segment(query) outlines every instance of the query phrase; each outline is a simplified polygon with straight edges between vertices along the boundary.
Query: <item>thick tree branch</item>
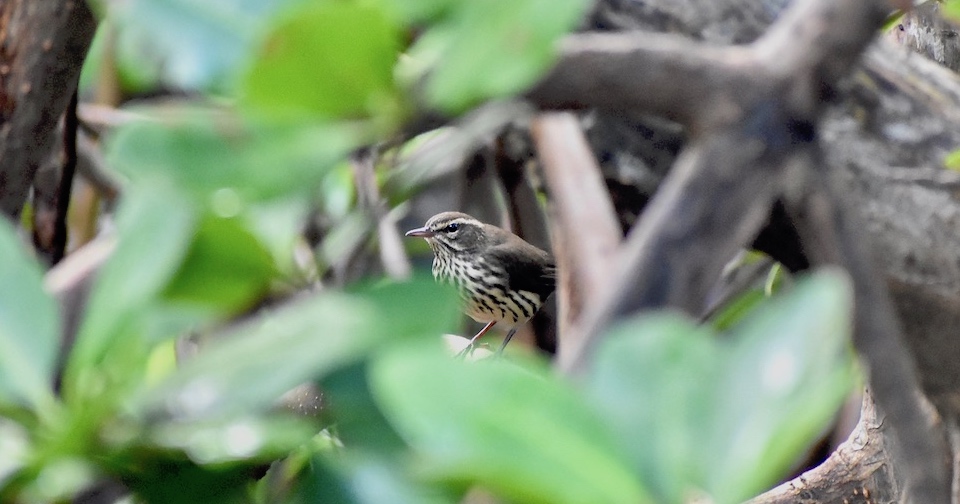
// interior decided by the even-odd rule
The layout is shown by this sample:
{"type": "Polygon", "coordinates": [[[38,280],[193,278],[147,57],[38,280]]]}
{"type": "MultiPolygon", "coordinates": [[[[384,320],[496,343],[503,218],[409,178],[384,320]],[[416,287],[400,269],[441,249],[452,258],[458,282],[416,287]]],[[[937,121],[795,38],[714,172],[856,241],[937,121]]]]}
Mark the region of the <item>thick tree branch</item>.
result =
{"type": "Polygon", "coordinates": [[[757,233],[781,189],[780,182],[786,169],[784,152],[773,157],[761,140],[743,131],[727,130],[696,141],[686,149],[631,233],[621,254],[622,261],[595,313],[585,314],[588,318],[583,327],[582,347],[561,348],[559,366],[569,372],[576,373],[587,367],[593,350],[602,338],[603,330],[614,320],[638,310],[669,306],[682,308],[694,315],[698,314],[709,290],[728,260],[757,233]]]}
{"type": "Polygon", "coordinates": [[[794,2],[764,36],[751,45],[766,72],[786,80],[791,84],[786,100],[789,107],[797,113],[811,116],[823,108],[827,100],[833,98],[840,79],[848,75],[876,34],[891,10],[890,2],[886,0],[866,0],[850,1],[814,0],[794,2]]]}
{"type": "MultiPolygon", "coordinates": [[[[558,300],[561,326],[557,332],[567,338],[574,337],[580,332],[574,329],[585,307],[596,300],[606,289],[618,265],[618,251],[622,236],[615,214],[597,164],[575,117],[568,113],[544,114],[534,120],[531,130],[551,197],[553,220],[554,248],[560,276],[558,280],[558,300]],[[584,233],[589,233],[589,239],[583,239],[584,233]]],[[[558,346],[562,349],[576,345],[568,339],[558,346]]]]}
{"type": "Polygon", "coordinates": [[[855,309],[854,344],[869,366],[870,392],[890,420],[893,452],[915,503],[949,502],[946,491],[949,487],[945,471],[947,459],[946,450],[939,449],[935,443],[940,437],[921,395],[915,367],[904,344],[893,303],[881,276],[877,272],[868,239],[862,235],[862,226],[855,210],[845,205],[828,171],[816,168],[824,166],[819,155],[809,158],[810,192],[799,205],[797,224],[808,254],[817,263],[843,266],[853,278],[855,309]]]}
{"type": "Polygon", "coordinates": [[[579,108],[594,107],[622,112],[657,114],[685,124],[701,123],[712,111],[721,111],[731,98],[730,89],[748,89],[741,85],[751,79],[754,57],[747,49],[735,47],[719,48],[700,44],[685,38],[667,34],[629,32],[625,33],[587,33],[570,36],[562,42],[560,59],[554,67],[526,96],[542,108],[579,108]]]}
{"type": "Polygon", "coordinates": [[[25,201],[38,167],[48,155],[53,141],[57,123],[66,108],[77,85],[80,71],[96,27],[96,20],[84,0],[7,0],[0,4],[0,161],[0,211],[9,218],[17,218],[25,201]]]}
{"type": "Polygon", "coordinates": [[[751,500],[746,504],[795,504],[872,502],[881,503],[899,502],[902,497],[903,490],[899,485],[893,469],[888,462],[890,454],[884,434],[883,417],[878,413],[870,395],[865,393],[859,423],[851,435],[824,463],[793,480],[783,484],[751,500]]]}
{"type": "MultiPolygon", "coordinates": [[[[633,113],[661,113],[687,99],[692,86],[713,99],[700,104],[697,118],[682,109],[673,117],[693,126],[694,141],[683,154],[635,227],[624,256],[624,275],[619,275],[600,309],[591,316],[581,348],[561,349],[560,366],[573,373],[584,368],[604,329],[615,319],[641,309],[671,306],[698,313],[708,288],[733,252],[752,241],[777,197],[802,193],[807,182],[823,183],[807,164],[816,151],[814,145],[826,98],[832,98],[850,67],[856,62],[887,14],[890,5],[880,0],[796,0],[764,37],[748,48],[755,57],[745,56],[722,69],[724,58],[711,58],[710,72],[692,73],[687,51],[676,49],[670,59],[681,64],[658,60],[642,50],[624,51],[616,47],[606,49],[620,77],[604,76],[603,84],[621,79],[654,96],[644,102],[622,84],[603,88],[592,82],[586,86],[577,85],[578,74],[593,74],[591,67],[550,74],[530,96],[542,89],[564,90],[560,77],[573,82],[576,93],[591,92],[604,98],[586,97],[590,105],[610,107],[609,102],[626,104],[633,113]],[[650,81],[629,71],[638,63],[646,64],[642,71],[654,75],[650,81]],[[729,78],[746,67],[753,70],[747,79],[729,78]],[[709,84],[684,82],[694,76],[709,76],[709,84]],[[648,84],[660,86],[655,91],[644,87],[648,84]]],[[[839,192],[821,193],[831,217],[817,235],[808,228],[805,239],[832,252],[832,257],[848,268],[853,278],[857,300],[856,345],[869,364],[878,404],[888,413],[908,489],[909,501],[929,503],[946,502],[946,481],[929,424],[915,404],[916,381],[883,283],[872,272],[868,246],[857,241],[854,221],[836,203],[839,192]]],[[[562,55],[559,69],[564,66],[575,51],[562,55]]],[[[575,99],[561,99],[557,104],[579,104],[575,99]]],[[[545,100],[540,105],[555,105],[545,100]]]]}

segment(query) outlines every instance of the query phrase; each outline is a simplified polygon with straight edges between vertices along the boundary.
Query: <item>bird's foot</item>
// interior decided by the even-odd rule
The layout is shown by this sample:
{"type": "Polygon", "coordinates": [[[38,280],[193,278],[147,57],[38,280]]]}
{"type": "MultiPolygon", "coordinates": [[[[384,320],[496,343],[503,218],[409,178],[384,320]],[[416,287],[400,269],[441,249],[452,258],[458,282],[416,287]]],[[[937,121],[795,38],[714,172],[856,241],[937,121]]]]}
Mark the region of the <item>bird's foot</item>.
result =
{"type": "Polygon", "coordinates": [[[457,353],[455,357],[457,359],[465,360],[472,355],[476,347],[475,343],[472,341],[467,344],[464,348],[457,353]]]}
{"type": "Polygon", "coordinates": [[[455,358],[462,360],[476,360],[486,358],[494,354],[486,343],[474,342],[469,343],[456,354],[455,358]]]}

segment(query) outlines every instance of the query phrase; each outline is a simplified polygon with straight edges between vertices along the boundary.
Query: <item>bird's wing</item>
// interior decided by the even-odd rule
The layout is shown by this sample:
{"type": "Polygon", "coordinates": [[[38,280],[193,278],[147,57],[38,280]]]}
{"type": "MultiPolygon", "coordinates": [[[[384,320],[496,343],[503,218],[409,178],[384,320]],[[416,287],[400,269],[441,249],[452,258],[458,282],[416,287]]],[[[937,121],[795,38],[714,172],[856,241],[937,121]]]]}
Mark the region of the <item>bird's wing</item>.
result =
{"type": "Polygon", "coordinates": [[[509,278],[509,288],[513,290],[523,290],[536,293],[542,298],[546,298],[554,291],[556,274],[555,265],[548,254],[530,245],[526,244],[529,248],[526,253],[520,254],[516,253],[516,249],[500,246],[491,247],[489,254],[495,263],[503,265],[509,278]]]}

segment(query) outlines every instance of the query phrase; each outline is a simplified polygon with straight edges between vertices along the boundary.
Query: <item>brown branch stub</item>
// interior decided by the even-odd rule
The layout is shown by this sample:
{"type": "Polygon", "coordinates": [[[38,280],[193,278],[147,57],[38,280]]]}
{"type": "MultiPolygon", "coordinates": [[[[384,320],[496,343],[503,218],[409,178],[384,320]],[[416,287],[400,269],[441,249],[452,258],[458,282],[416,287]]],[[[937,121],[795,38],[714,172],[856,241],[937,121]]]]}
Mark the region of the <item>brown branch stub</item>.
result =
{"type": "Polygon", "coordinates": [[[96,21],[86,2],[81,0],[8,0],[0,4],[0,35],[0,140],[0,210],[7,218],[16,218],[21,210],[38,167],[48,154],[53,143],[57,122],[67,106],[76,87],[83,62],[96,28],[96,21]]]}
{"type": "Polygon", "coordinates": [[[899,502],[902,497],[902,489],[898,483],[885,434],[885,424],[869,394],[864,394],[860,421],[848,439],[822,464],[798,477],[775,488],[751,500],[747,504],[802,504],[856,502],[876,503],[899,502]]]}

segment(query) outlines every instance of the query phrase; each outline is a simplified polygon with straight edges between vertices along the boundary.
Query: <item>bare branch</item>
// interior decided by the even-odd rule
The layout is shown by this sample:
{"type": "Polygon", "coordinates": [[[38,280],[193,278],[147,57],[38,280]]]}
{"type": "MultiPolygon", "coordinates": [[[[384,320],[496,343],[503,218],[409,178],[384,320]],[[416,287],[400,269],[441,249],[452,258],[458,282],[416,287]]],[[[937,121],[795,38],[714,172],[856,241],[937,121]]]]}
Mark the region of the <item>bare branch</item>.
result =
{"type": "Polygon", "coordinates": [[[902,488],[898,485],[893,468],[889,463],[889,451],[884,435],[884,423],[868,393],[864,395],[860,421],[850,437],[821,465],[751,500],[746,504],[778,504],[846,502],[899,502],[902,496],[902,488]]]}
{"type": "MultiPolygon", "coordinates": [[[[817,79],[817,84],[832,87],[859,61],[862,53],[871,42],[892,9],[888,0],[809,0],[793,2],[780,18],[765,34],[752,45],[766,70],[773,74],[790,77],[809,76],[817,79]]],[[[816,99],[823,97],[814,89],[810,89],[807,96],[816,99]]]]}
{"type": "Polygon", "coordinates": [[[554,249],[560,276],[557,294],[560,314],[560,326],[558,333],[565,339],[558,346],[561,353],[581,337],[575,326],[588,302],[595,301],[605,291],[618,265],[618,251],[622,236],[609,195],[592,152],[575,117],[568,113],[543,114],[532,123],[532,133],[551,197],[554,249]],[[588,231],[589,239],[581,238],[588,231]]]}
{"type": "Polygon", "coordinates": [[[917,503],[947,502],[948,485],[944,467],[938,460],[946,461],[946,454],[935,445],[936,434],[929,409],[922,400],[915,366],[905,345],[896,312],[885,284],[875,265],[868,239],[862,235],[862,226],[855,210],[843,205],[843,199],[834,188],[837,184],[829,184],[829,173],[814,168],[824,165],[819,157],[809,159],[811,173],[818,175],[810,181],[810,191],[800,204],[799,217],[796,221],[807,252],[813,260],[821,264],[836,264],[845,268],[853,279],[855,306],[854,345],[869,365],[869,380],[871,393],[885,414],[889,416],[898,468],[903,471],[910,494],[917,503]]]}
{"type": "Polygon", "coordinates": [[[101,148],[85,131],[79,130],[77,137],[77,172],[81,176],[95,188],[101,196],[110,201],[117,199],[122,190],[122,184],[118,176],[109,170],[101,148]]]}
{"type": "Polygon", "coordinates": [[[375,220],[377,226],[378,240],[381,262],[389,277],[396,279],[405,279],[411,276],[411,266],[402,243],[402,239],[395,222],[380,194],[374,166],[374,154],[370,152],[364,152],[353,156],[351,162],[360,206],[375,220]]]}
{"type": "Polygon", "coordinates": [[[787,159],[783,154],[772,158],[758,139],[733,130],[717,133],[688,146],[631,233],[624,247],[620,272],[614,275],[597,310],[586,315],[584,346],[560,354],[560,367],[570,372],[578,372],[587,364],[588,356],[602,336],[602,331],[611,321],[639,310],[669,306],[683,309],[692,314],[699,313],[709,289],[728,260],[743,246],[749,243],[766,219],[770,207],[779,193],[787,159]]]}
{"type": "Polygon", "coordinates": [[[657,114],[688,125],[703,122],[712,111],[725,111],[730,100],[739,95],[730,95],[731,90],[745,90],[755,64],[754,55],[746,49],[736,47],[720,48],[707,46],[679,36],[657,33],[630,32],[626,33],[587,33],[570,36],[562,42],[560,59],[553,69],[527,94],[528,98],[543,108],[578,108],[595,107],[622,112],[657,114]]]}

